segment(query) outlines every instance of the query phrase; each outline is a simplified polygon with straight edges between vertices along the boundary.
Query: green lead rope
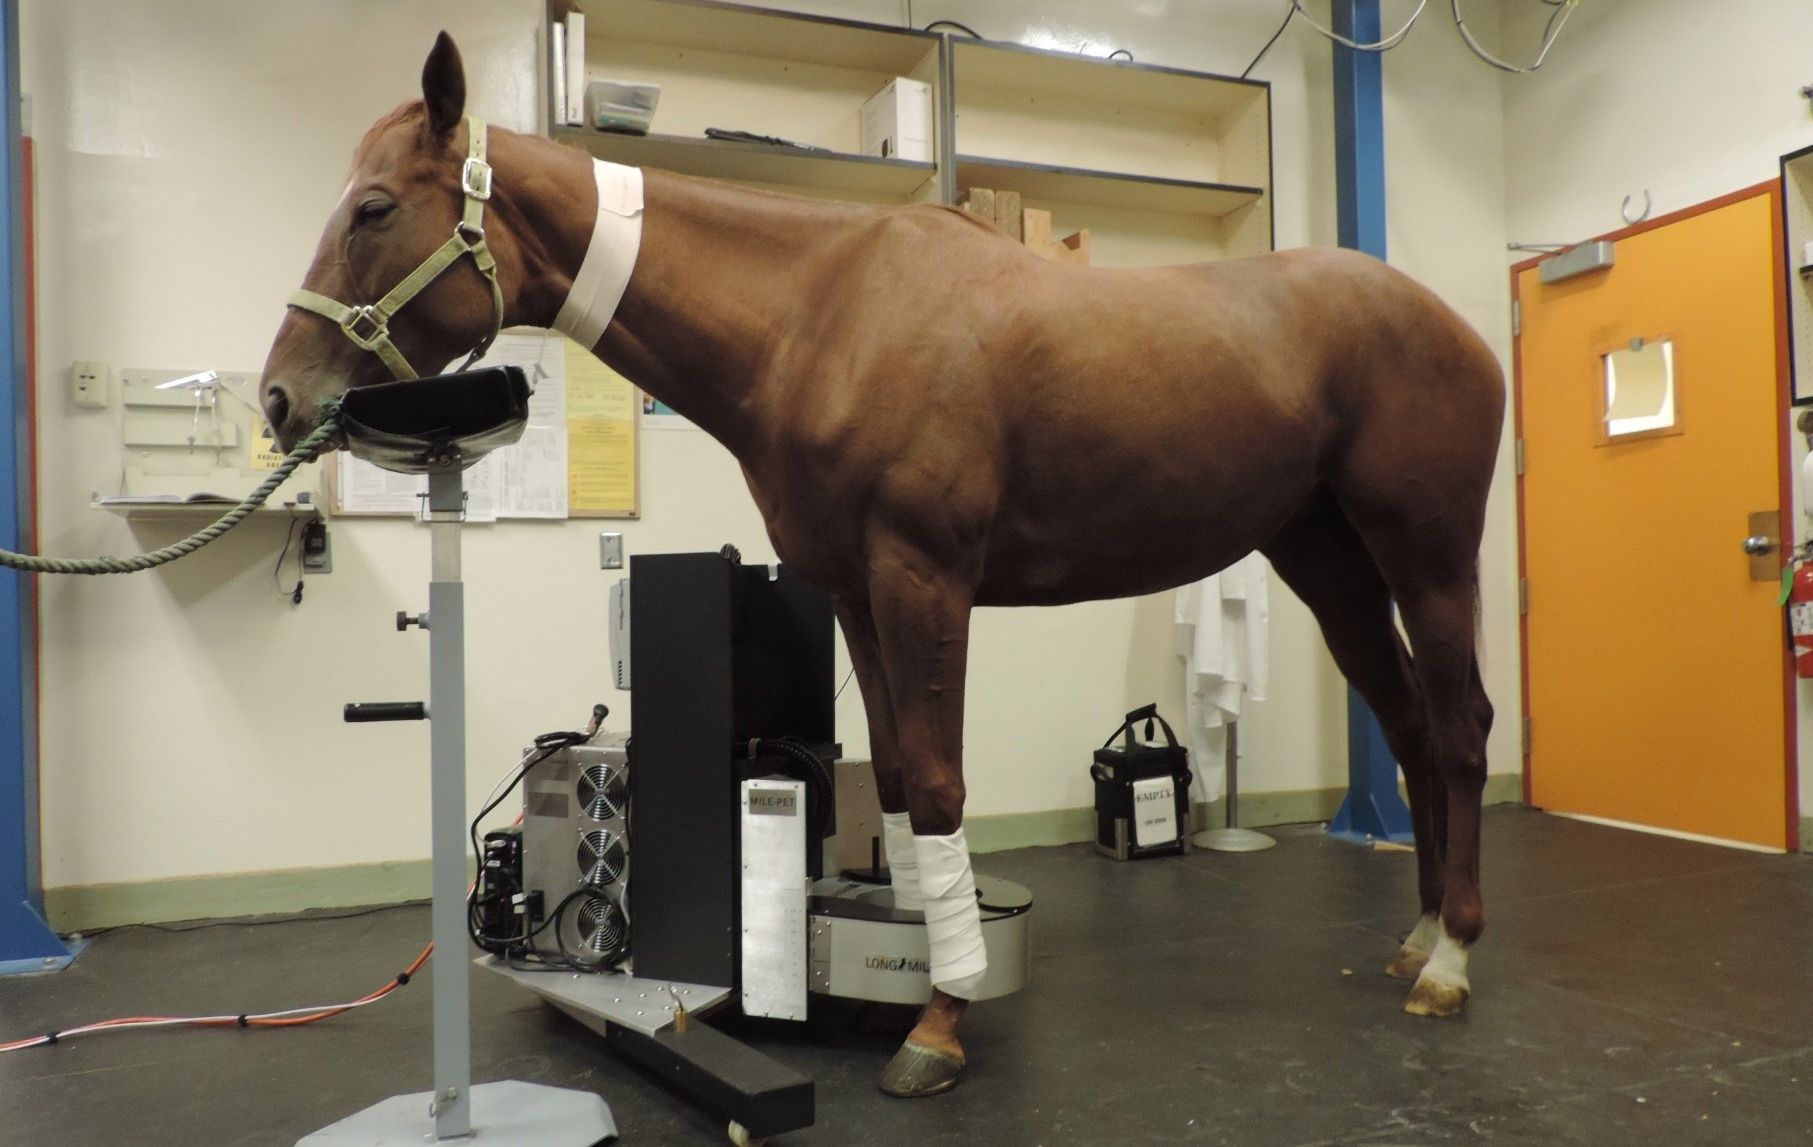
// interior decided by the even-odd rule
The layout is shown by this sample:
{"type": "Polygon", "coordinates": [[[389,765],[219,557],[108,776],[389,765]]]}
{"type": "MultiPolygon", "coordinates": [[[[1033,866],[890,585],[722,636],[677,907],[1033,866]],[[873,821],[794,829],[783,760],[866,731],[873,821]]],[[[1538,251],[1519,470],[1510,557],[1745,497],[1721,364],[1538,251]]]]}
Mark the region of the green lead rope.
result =
{"type": "Polygon", "coordinates": [[[265,502],[301,464],[311,460],[340,427],[340,415],[338,402],[324,403],[323,419],[244,500],[208,526],[173,544],[154,551],[126,558],[105,556],[91,559],[59,559],[19,553],[0,549],[0,566],[35,573],[96,575],[129,573],[152,569],[192,553],[213,541],[238,524],[265,502]]]}

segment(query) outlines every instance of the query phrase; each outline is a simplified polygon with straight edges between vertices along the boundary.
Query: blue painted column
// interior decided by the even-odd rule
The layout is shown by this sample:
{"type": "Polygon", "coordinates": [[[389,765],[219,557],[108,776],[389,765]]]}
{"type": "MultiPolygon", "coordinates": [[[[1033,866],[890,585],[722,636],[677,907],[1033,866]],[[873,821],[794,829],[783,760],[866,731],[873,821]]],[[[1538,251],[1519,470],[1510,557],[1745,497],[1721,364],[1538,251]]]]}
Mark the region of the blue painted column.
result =
{"type": "MultiPolygon", "coordinates": [[[[1338,244],[1386,259],[1386,225],[1381,53],[1356,51],[1338,44],[1334,48],[1334,122],[1336,139],[1338,244]]],[[[1398,792],[1396,763],[1386,745],[1377,718],[1350,685],[1348,692],[1349,791],[1329,830],[1331,835],[1353,840],[1384,839],[1406,841],[1412,838],[1410,814],[1398,792]]],[[[1376,43],[1381,37],[1379,0],[1332,0],[1333,30],[1358,43],[1376,43]]]]}
{"type": "MultiPolygon", "coordinates": [[[[67,964],[73,953],[45,923],[39,867],[35,664],[36,616],[26,574],[0,571],[0,974],[55,969],[67,964]]],[[[26,332],[18,0],[0,2],[0,129],[0,193],[4,202],[4,227],[0,229],[0,342],[0,548],[29,551],[35,543],[30,534],[32,467],[26,332]]]]}

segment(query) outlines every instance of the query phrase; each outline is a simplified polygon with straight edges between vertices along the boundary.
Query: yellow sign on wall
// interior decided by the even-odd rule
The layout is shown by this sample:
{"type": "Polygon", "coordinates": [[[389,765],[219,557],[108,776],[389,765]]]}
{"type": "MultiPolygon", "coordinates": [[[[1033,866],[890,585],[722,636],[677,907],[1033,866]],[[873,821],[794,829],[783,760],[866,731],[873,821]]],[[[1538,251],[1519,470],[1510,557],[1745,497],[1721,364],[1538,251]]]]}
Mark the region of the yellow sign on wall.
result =
{"type": "Polygon", "coordinates": [[[638,514],[637,395],[634,385],[593,356],[590,351],[568,340],[565,344],[567,430],[568,434],[568,511],[570,516],[633,517],[638,514]]]}

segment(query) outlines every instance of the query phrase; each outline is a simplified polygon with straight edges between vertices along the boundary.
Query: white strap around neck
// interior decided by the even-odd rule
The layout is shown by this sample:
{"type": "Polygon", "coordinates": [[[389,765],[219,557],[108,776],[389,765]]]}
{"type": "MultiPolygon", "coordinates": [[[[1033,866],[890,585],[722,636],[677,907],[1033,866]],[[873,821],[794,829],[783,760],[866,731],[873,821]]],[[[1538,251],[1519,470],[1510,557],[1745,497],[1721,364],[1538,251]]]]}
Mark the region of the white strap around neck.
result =
{"type": "Polygon", "coordinates": [[[590,242],[569,294],[552,326],[588,349],[596,346],[619,306],[633,272],[639,250],[642,226],[643,182],[641,169],[595,159],[593,163],[598,209],[590,242]]]}

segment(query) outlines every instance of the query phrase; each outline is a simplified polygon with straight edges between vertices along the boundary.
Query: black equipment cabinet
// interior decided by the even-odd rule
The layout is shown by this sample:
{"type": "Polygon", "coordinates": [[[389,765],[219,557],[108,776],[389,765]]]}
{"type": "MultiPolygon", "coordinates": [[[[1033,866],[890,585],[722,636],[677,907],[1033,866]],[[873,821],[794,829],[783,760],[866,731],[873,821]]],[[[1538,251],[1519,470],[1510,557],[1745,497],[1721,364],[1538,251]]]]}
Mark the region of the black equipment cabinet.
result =
{"type": "Polygon", "coordinates": [[[780,567],[745,565],[720,553],[635,555],[630,562],[633,683],[629,909],[636,976],[712,985],[737,984],[740,880],[739,791],[733,747],[752,738],[791,737],[816,745],[835,742],[832,609],[829,596],[780,567]]]}

